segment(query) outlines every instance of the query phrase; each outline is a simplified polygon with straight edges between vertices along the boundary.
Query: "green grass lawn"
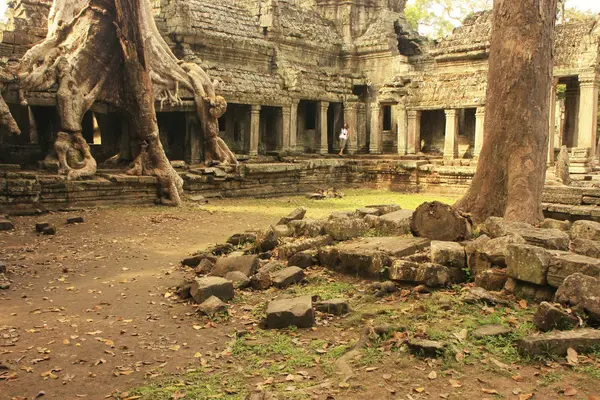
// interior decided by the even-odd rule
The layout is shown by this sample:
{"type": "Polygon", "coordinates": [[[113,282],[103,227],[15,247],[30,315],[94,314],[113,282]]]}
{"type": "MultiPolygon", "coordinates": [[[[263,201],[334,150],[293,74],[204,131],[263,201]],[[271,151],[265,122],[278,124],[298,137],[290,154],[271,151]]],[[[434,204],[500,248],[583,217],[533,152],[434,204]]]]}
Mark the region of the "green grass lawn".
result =
{"type": "Polygon", "coordinates": [[[256,212],[271,216],[282,216],[300,206],[307,207],[307,218],[322,218],[328,216],[332,211],[350,210],[369,205],[396,203],[404,209],[415,209],[424,202],[437,200],[445,203],[452,204],[460,197],[449,195],[441,195],[422,193],[403,193],[373,189],[348,189],[343,191],[344,195],[343,199],[310,200],[305,196],[291,196],[261,199],[234,199],[214,200],[202,208],[217,212],[230,212],[239,213],[256,212]]]}

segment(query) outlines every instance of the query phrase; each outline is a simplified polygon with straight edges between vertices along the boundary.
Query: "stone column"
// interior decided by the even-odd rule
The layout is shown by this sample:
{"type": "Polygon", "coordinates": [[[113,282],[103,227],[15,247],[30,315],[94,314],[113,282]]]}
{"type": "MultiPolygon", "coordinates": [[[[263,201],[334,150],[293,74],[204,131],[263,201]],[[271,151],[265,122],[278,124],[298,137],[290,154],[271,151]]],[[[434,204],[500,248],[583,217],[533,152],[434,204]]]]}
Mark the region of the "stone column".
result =
{"type": "Polygon", "coordinates": [[[450,109],[445,111],[446,119],[445,136],[444,155],[444,159],[452,160],[458,157],[458,151],[459,115],[458,110],[450,109]]]}
{"type": "Polygon", "coordinates": [[[485,107],[477,107],[475,117],[476,117],[475,134],[474,145],[473,158],[479,158],[483,144],[484,136],[485,109],[485,107]]]}
{"type": "Polygon", "coordinates": [[[250,114],[250,139],[249,156],[257,156],[258,152],[260,132],[260,117],[261,105],[251,105],[250,114]]]}
{"type": "Polygon", "coordinates": [[[366,151],[367,135],[367,121],[366,104],[362,103],[358,103],[358,126],[357,133],[358,147],[359,151],[366,151]]]}
{"type": "Polygon", "coordinates": [[[291,133],[290,129],[291,117],[291,107],[286,105],[282,107],[281,111],[282,119],[283,130],[282,145],[281,149],[285,151],[290,150],[290,137],[291,133]]]}
{"type": "Polygon", "coordinates": [[[580,90],[578,143],[577,147],[590,149],[589,155],[593,158],[595,156],[596,148],[597,125],[598,109],[598,92],[599,84],[595,75],[590,76],[580,76],[580,90]]]}
{"type": "Polygon", "coordinates": [[[408,154],[408,116],[406,108],[403,104],[399,104],[396,106],[397,128],[397,153],[400,155],[404,155],[408,154]]]}
{"type": "Polygon", "coordinates": [[[408,120],[408,127],[407,150],[407,154],[417,154],[420,150],[420,136],[421,114],[421,110],[411,110],[407,112],[408,120]]]}
{"type": "Polygon", "coordinates": [[[293,99],[290,106],[289,141],[289,150],[293,152],[297,151],[297,140],[298,124],[297,126],[298,120],[298,108],[299,100],[293,99]]]}
{"type": "Polygon", "coordinates": [[[355,102],[344,103],[344,123],[348,123],[349,127],[349,131],[350,135],[348,140],[346,149],[349,154],[355,154],[358,149],[358,104],[355,102]]]}
{"type": "Polygon", "coordinates": [[[328,145],[328,123],[327,112],[329,107],[329,103],[323,101],[319,103],[317,121],[317,133],[320,139],[319,144],[319,154],[328,154],[329,150],[328,145]]]}
{"type": "Polygon", "coordinates": [[[382,150],[381,144],[382,140],[383,121],[381,113],[381,107],[379,103],[375,102],[370,105],[371,118],[370,123],[370,137],[369,154],[381,154],[382,150]]]}
{"type": "Polygon", "coordinates": [[[549,116],[548,147],[548,159],[547,161],[548,165],[554,165],[555,159],[555,133],[556,107],[556,103],[557,89],[558,79],[553,79],[552,85],[550,93],[549,107],[549,116]]]}
{"type": "Polygon", "coordinates": [[[202,151],[201,146],[202,142],[200,125],[196,113],[187,112],[185,113],[186,127],[186,139],[185,160],[189,165],[198,164],[203,161],[201,155],[202,151]]]}

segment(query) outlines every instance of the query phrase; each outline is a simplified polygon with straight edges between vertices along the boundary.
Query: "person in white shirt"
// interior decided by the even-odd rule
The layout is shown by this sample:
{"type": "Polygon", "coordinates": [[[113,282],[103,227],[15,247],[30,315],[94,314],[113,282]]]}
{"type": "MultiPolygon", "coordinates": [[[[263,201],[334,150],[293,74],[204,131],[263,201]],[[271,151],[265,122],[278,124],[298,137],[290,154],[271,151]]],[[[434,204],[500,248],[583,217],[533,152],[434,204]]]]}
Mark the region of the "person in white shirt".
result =
{"type": "Polygon", "coordinates": [[[339,155],[341,156],[342,155],[348,139],[349,135],[349,127],[348,123],[344,123],[344,125],[341,131],[339,136],[340,144],[340,150],[339,155]]]}

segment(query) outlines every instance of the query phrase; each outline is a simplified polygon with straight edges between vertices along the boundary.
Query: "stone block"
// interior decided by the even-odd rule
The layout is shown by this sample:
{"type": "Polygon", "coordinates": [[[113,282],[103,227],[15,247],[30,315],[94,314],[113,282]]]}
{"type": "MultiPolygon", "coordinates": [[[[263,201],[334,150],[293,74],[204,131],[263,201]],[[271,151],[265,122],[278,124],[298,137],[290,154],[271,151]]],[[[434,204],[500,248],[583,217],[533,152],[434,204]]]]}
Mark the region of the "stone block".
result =
{"type": "Polygon", "coordinates": [[[288,261],[288,266],[296,266],[303,269],[313,266],[318,264],[319,260],[318,259],[318,251],[311,250],[307,251],[302,251],[292,256],[288,261]]]}
{"type": "Polygon", "coordinates": [[[357,215],[362,218],[366,217],[367,215],[378,216],[382,213],[376,208],[364,207],[356,209],[356,213],[357,215]]]}
{"type": "Polygon", "coordinates": [[[549,285],[553,287],[558,288],[568,276],[578,272],[596,278],[600,278],[600,259],[598,259],[576,254],[559,254],[552,258],[548,271],[547,280],[549,285]]]}
{"type": "Polygon", "coordinates": [[[36,232],[41,233],[43,232],[44,228],[48,227],[51,225],[47,222],[39,222],[41,223],[36,223],[36,232]]]}
{"type": "Polygon", "coordinates": [[[367,224],[363,219],[357,218],[346,218],[342,219],[338,218],[328,220],[325,226],[325,232],[331,236],[335,240],[340,241],[347,240],[365,235],[369,228],[367,224]]]}
{"type": "Polygon", "coordinates": [[[12,221],[5,219],[0,219],[0,231],[5,231],[12,230],[14,229],[14,225],[12,222],[12,221]]]}
{"type": "Polygon", "coordinates": [[[243,289],[249,286],[250,284],[250,278],[246,275],[243,273],[239,271],[232,271],[227,273],[224,277],[226,279],[232,282],[233,283],[235,288],[243,289]]]}
{"type": "Polygon", "coordinates": [[[408,340],[407,345],[410,351],[415,354],[422,356],[431,357],[435,357],[443,355],[446,347],[446,344],[442,342],[422,339],[413,338],[413,339],[408,340]]]}
{"type": "Polygon", "coordinates": [[[244,232],[246,233],[235,234],[230,237],[226,242],[234,246],[240,246],[246,244],[254,244],[256,241],[257,236],[255,232],[244,232]]]}
{"type": "Polygon", "coordinates": [[[386,205],[369,205],[365,207],[371,209],[376,209],[379,213],[379,215],[383,215],[399,211],[402,210],[400,206],[396,204],[390,204],[386,205]]]}
{"type": "Polygon", "coordinates": [[[572,239],[584,239],[591,240],[600,241],[600,223],[593,221],[580,220],[574,222],[571,228],[570,235],[572,239]]]}
{"type": "Polygon", "coordinates": [[[342,273],[361,276],[367,278],[379,278],[383,272],[391,263],[390,257],[383,251],[362,248],[359,244],[346,242],[339,245],[326,247],[319,249],[319,260],[321,265],[328,268],[342,273]]]}
{"type": "Polygon", "coordinates": [[[442,265],[431,263],[419,264],[403,260],[395,260],[389,269],[389,279],[400,282],[408,282],[418,284],[424,284],[430,287],[439,287],[444,286],[449,282],[450,278],[448,268],[442,265]]]}
{"type": "Polygon", "coordinates": [[[575,310],[584,312],[589,318],[597,323],[600,323],[600,278],[594,278],[580,273],[576,273],[567,277],[556,292],[555,301],[561,304],[572,307],[575,310]]]}
{"type": "Polygon", "coordinates": [[[517,342],[517,349],[522,356],[534,357],[538,356],[551,355],[559,357],[563,357],[567,355],[567,349],[572,348],[579,353],[583,353],[592,352],[600,346],[600,330],[592,329],[578,329],[570,331],[556,331],[528,336],[517,342]]]}
{"type": "Polygon", "coordinates": [[[5,274],[7,270],[6,265],[4,263],[0,261],[0,274],[5,274]]]}
{"type": "Polygon", "coordinates": [[[303,207],[299,207],[291,212],[286,216],[281,218],[277,224],[278,225],[286,225],[295,220],[301,220],[303,219],[305,215],[307,210],[303,207]]]}
{"type": "Polygon", "coordinates": [[[296,240],[290,243],[279,246],[278,251],[279,257],[283,260],[288,260],[294,255],[300,252],[309,250],[316,249],[327,246],[333,243],[333,238],[329,235],[312,238],[307,238],[296,240]]]}
{"type": "Polygon", "coordinates": [[[400,210],[385,214],[379,217],[379,226],[378,228],[382,234],[383,233],[390,235],[406,235],[411,233],[410,226],[412,218],[413,212],[412,210],[400,210]]]}
{"type": "Polygon", "coordinates": [[[571,251],[577,254],[583,255],[588,257],[600,259],[600,242],[598,241],[586,239],[580,239],[579,238],[571,240],[571,251]]]}
{"type": "Polygon", "coordinates": [[[523,281],[540,285],[547,285],[547,275],[552,255],[548,250],[542,248],[529,245],[519,244],[511,244],[507,246],[507,255],[506,262],[508,267],[507,272],[507,276],[523,281]]]}
{"type": "Polygon", "coordinates": [[[269,271],[265,270],[259,270],[255,275],[251,277],[251,287],[255,290],[265,290],[269,289],[272,285],[271,275],[270,275],[269,271]]]}
{"type": "Polygon", "coordinates": [[[518,230],[533,228],[531,225],[523,222],[513,222],[504,220],[504,218],[496,217],[488,217],[485,221],[481,228],[482,232],[491,238],[496,238],[500,237],[505,236],[518,230]]]}
{"type": "Polygon", "coordinates": [[[302,220],[295,220],[291,221],[288,225],[293,232],[295,237],[314,237],[319,236],[324,234],[325,225],[327,221],[323,220],[304,219],[302,220]]]}
{"type": "Polygon", "coordinates": [[[69,217],[67,220],[67,224],[77,224],[84,223],[84,218],[81,216],[78,216],[74,217],[69,217]]]}
{"type": "Polygon", "coordinates": [[[232,282],[223,278],[214,276],[208,276],[210,277],[195,278],[192,283],[190,289],[190,294],[196,303],[202,303],[213,295],[223,301],[227,301],[233,299],[234,295],[234,288],[232,282]]]}
{"type": "Polygon", "coordinates": [[[511,244],[525,244],[527,243],[524,238],[517,234],[508,234],[508,235],[488,240],[480,247],[479,251],[492,265],[500,267],[506,267],[506,258],[508,250],[508,246],[511,244]]]}
{"type": "Polygon", "coordinates": [[[272,228],[272,229],[275,234],[277,238],[283,238],[293,236],[293,232],[289,227],[288,225],[277,225],[273,227],[272,228]]]}
{"type": "Polygon", "coordinates": [[[464,247],[460,243],[439,241],[431,241],[431,262],[449,267],[466,268],[466,255],[464,247]]]}
{"type": "Polygon", "coordinates": [[[546,229],[556,229],[567,232],[570,231],[571,227],[571,222],[569,221],[558,220],[549,218],[546,218],[539,227],[546,229]]]}
{"type": "Polygon", "coordinates": [[[211,274],[215,276],[224,277],[228,272],[237,271],[244,273],[247,276],[252,276],[258,269],[260,264],[258,256],[253,255],[246,255],[244,256],[236,256],[222,257],[218,258],[211,272],[211,274]]]}
{"type": "Polygon", "coordinates": [[[332,299],[330,300],[321,301],[315,304],[315,309],[320,312],[328,314],[337,315],[342,315],[346,314],[350,312],[350,308],[348,302],[344,299],[332,299]]]}
{"type": "Polygon", "coordinates": [[[499,291],[503,290],[507,280],[506,269],[501,269],[494,268],[483,271],[476,276],[475,281],[475,285],[489,291],[499,291]]]}
{"type": "Polygon", "coordinates": [[[345,210],[347,211],[336,211],[330,214],[329,219],[328,217],[329,220],[342,219],[355,218],[357,217],[355,212],[350,210],[345,210]]]}
{"type": "Polygon", "coordinates": [[[47,226],[49,227],[45,227],[42,232],[43,235],[55,235],[56,233],[57,232],[55,227],[53,226],[47,226]]]}
{"type": "Polygon", "coordinates": [[[276,329],[294,326],[301,328],[311,328],[314,324],[314,311],[312,305],[312,300],[311,296],[296,297],[298,298],[272,300],[268,305],[267,309],[266,326],[272,329],[276,329]]]}
{"type": "Polygon", "coordinates": [[[511,294],[518,298],[525,299],[538,303],[545,301],[551,301],[554,297],[556,289],[546,285],[538,285],[531,283],[522,281],[509,277],[506,282],[504,289],[505,293],[511,294]]]}
{"type": "Polygon", "coordinates": [[[283,288],[299,283],[304,279],[305,275],[303,270],[298,267],[293,266],[280,270],[271,273],[271,279],[275,287],[279,288],[283,288]]]}
{"type": "Polygon", "coordinates": [[[473,331],[473,336],[478,339],[484,339],[489,337],[502,336],[509,334],[511,331],[509,328],[502,325],[494,324],[489,324],[491,325],[486,325],[479,328],[473,331]]]}
{"type": "Polygon", "coordinates": [[[277,235],[274,230],[270,229],[265,232],[261,232],[257,235],[256,242],[256,248],[258,252],[267,252],[272,250],[276,248],[279,243],[279,239],[277,235]]]}
{"type": "Polygon", "coordinates": [[[220,313],[227,311],[227,306],[222,300],[215,296],[212,296],[203,302],[198,306],[198,310],[202,313],[208,316],[213,316],[220,313]]]}
{"type": "Polygon", "coordinates": [[[548,302],[542,302],[538,308],[533,318],[533,323],[540,331],[545,332],[556,330],[571,330],[578,326],[579,322],[578,318],[564,310],[560,307],[548,302]]]}

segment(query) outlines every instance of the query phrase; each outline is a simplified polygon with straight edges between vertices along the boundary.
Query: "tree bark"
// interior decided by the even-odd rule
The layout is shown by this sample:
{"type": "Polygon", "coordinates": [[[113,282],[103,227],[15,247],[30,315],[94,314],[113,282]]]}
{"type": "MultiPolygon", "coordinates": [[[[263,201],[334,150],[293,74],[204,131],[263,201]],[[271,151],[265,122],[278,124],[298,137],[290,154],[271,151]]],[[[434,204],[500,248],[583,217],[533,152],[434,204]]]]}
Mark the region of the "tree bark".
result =
{"type": "Polygon", "coordinates": [[[468,217],[457,211],[448,205],[435,201],[421,204],[415,211],[411,220],[411,231],[416,236],[428,238],[432,240],[451,241],[461,241],[470,239],[472,236],[472,224],[468,217]]]}
{"type": "Polygon", "coordinates": [[[488,76],[484,141],[475,176],[468,193],[454,206],[459,210],[470,213],[475,223],[481,222],[490,216],[502,216],[510,220],[533,223],[542,218],[541,201],[545,177],[549,127],[549,101],[552,78],[554,33],[557,5],[557,0],[496,0],[494,4],[493,23],[488,76]]]}

